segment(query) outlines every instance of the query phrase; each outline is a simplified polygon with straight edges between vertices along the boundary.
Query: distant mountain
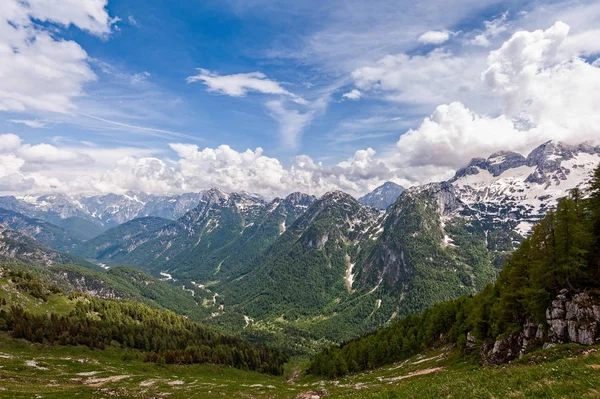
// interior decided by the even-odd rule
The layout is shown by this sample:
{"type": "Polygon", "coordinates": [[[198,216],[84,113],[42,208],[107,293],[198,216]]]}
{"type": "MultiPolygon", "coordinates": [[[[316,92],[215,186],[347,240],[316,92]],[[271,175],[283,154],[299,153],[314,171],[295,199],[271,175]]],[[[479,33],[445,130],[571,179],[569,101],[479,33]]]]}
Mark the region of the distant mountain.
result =
{"type": "Polygon", "coordinates": [[[18,262],[42,266],[50,266],[60,264],[71,264],[78,265],[97,270],[102,270],[99,266],[71,254],[57,251],[50,248],[28,235],[19,231],[10,228],[3,224],[0,224],[0,262],[18,262]]]}
{"type": "Polygon", "coordinates": [[[505,257],[518,246],[533,224],[572,188],[579,186],[600,161],[600,148],[585,145],[575,146],[549,142],[533,150],[527,157],[512,152],[498,152],[487,158],[474,159],[449,181],[410,188],[397,197],[399,186],[387,183],[362,199],[368,207],[344,192],[329,192],[319,199],[299,193],[271,201],[246,194],[226,194],[215,189],[205,192],[197,205],[175,221],[158,218],[139,218],[118,226],[75,248],[74,253],[109,265],[130,264],[157,275],[185,282],[187,288],[200,287],[214,308],[219,302],[225,310],[215,310],[211,317],[214,323],[244,330],[244,334],[277,334],[320,337],[333,341],[349,339],[441,301],[476,292],[495,279],[505,257]],[[249,320],[255,320],[258,330],[246,329],[249,320]],[[398,198],[389,206],[379,200],[391,200],[392,193],[398,198]]]}
{"type": "Polygon", "coordinates": [[[61,227],[73,235],[84,240],[94,237],[107,229],[121,224],[138,217],[153,216],[175,220],[197,205],[202,195],[201,193],[189,193],[171,196],[159,196],[133,192],[123,194],[93,195],[95,196],[58,194],[37,196],[28,195],[20,196],[6,196],[0,197],[0,208],[17,212],[29,217],[41,219],[61,227]]]}
{"type": "Polygon", "coordinates": [[[0,223],[31,237],[39,241],[43,244],[54,249],[62,251],[67,251],[72,249],[81,242],[80,240],[70,235],[65,229],[40,219],[31,218],[16,212],[0,208],[0,223]]]}
{"type": "Polygon", "coordinates": [[[386,209],[395,202],[405,189],[401,186],[392,182],[387,182],[357,200],[362,204],[380,209],[386,209]]]}
{"type": "Polygon", "coordinates": [[[253,258],[265,249],[301,215],[316,198],[300,193],[294,193],[283,199],[277,198],[269,202],[257,197],[245,194],[226,194],[216,189],[212,189],[204,193],[197,206],[175,221],[156,218],[139,218],[109,230],[73,251],[85,257],[97,259],[108,264],[125,264],[134,265],[156,273],[160,271],[176,271],[180,277],[184,276],[195,279],[230,278],[243,272],[253,258]]]}
{"type": "Polygon", "coordinates": [[[492,226],[509,223],[514,225],[514,231],[523,235],[529,232],[533,224],[540,220],[548,210],[556,205],[557,199],[566,196],[571,189],[581,187],[600,160],[600,148],[584,144],[575,146],[549,141],[536,148],[526,157],[516,153],[503,151],[495,153],[486,159],[482,158],[474,158],[467,167],[460,169],[450,181],[455,188],[458,197],[482,219],[489,221],[492,226]]]}

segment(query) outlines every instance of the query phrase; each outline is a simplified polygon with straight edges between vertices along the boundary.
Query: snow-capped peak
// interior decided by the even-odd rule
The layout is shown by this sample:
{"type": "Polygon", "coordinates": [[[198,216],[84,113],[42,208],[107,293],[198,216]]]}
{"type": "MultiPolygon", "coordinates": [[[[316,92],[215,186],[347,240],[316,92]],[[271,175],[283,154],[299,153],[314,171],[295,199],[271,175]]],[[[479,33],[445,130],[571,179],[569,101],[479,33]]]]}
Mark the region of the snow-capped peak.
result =
{"type": "Polygon", "coordinates": [[[525,157],[513,152],[496,152],[486,159],[480,158],[473,159],[466,168],[460,169],[450,181],[455,188],[459,198],[466,204],[477,210],[481,216],[500,222],[513,219],[518,222],[520,234],[526,234],[533,224],[543,216],[548,208],[554,207],[558,199],[567,195],[570,190],[583,184],[589,177],[594,168],[600,163],[600,148],[585,144],[574,146],[558,142],[546,142],[533,150],[525,157]]]}

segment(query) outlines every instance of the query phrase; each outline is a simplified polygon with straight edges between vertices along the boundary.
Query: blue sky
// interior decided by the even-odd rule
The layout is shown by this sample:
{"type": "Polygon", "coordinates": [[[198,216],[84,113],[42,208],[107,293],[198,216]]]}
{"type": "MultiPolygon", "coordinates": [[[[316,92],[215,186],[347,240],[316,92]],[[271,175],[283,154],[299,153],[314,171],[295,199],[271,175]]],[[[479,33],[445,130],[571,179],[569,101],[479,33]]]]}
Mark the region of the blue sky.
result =
{"type": "MultiPolygon", "coordinates": [[[[43,9],[39,0],[9,1],[2,7],[15,7],[1,22],[10,34],[5,44],[16,50],[5,60],[15,66],[4,76],[12,81],[0,87],[0,133],[17,135],[20,142],[6,151],[5,181],[0,187],[5,192],[62,190],[66,180],[95,180],[94,187],[69,187],[75,191],[116,191],[128,189],[162,192],[203,189],[212,183],[230,191],[245,179],[227,168],[230,163],[260,172],[262,166],[246,162],[274,162],[278,173],[267,187],[242,187],[267,195],[278,195],[297,188],[318,193],[336,187],[358,194],[391,179],[407,185],[444,178],[474,155],[486,156],[498,146],[524,152],[542,139],[569,139],[572,125],[555,127],[550,105],[543,102],[541,94],[520,86],[518,94],[494,76],[514,76],[494,67],[489,55],[522,30],[543,44],[544,55],[552,53],[534,32],[546,32],[546,39],[555,41],[562,58],[537,59],[538,71],[573,61],[573,57],[583,61],[586,73],[595,74],[598,45],[594,44],[600,9],[594,2],[578,1],[428,1],[278,1],[256,0],[204,1],[64,0],[71,8],[43,9]],[[440,122],[444,114],[455,123],[461,112],[476,123],[488,123],[478,138],[469,133],[474,127],[449,127],[440,122]],[[118,163],[130,175],[117,182],[101,181],[118,163]],[[236,153],[208,165],[206,159],[222,156],[202,149],[216,150],[224,144],[236,153]],[[188,173],[217,173],[215,180],[198,181],[184,176],[188,173]],[[42,58],[43,35],[47,35],[51,69],[42,58]],[[556,35],[548,30],[561,20],[570,27],[556,35]],[[153,177],[180,179],[169,189],[153,177]],[[522,131],[523,121],[532,128],[513,140],[511,128],[522,131]],[[75,160],[81,164],[78,176],[65,164],[75,160]],[[141,170],[149,170],[146,183],[134,182],[141,170]],[[51,49],[61,44],[72,44],[68,54],[51,49]],[[458,137],[473,151],[466,151],[451,143],[458,137]],[[299,170],[304,172],[289,185],[284,181],[299,170]],[[437,137],[423,120],[435,120],[437,137]],[[427,153],[432,141],[448,143],[427,153]],[[36,38],[36,45],[20,39],[21,34],[36,38]],[[18,75],[23,62],[32,73],[18,75]],[[248,148],[254,160],[241,159],[248,148]],[[453,138],[455,128],[467,133],[453,138]],[[436,108],[457,102],[461,107],[436,108]],[[496,141],[484,137],[490,134],[502,137],[496,141]],[[67,66],[54,76],[58,64],[67,66]],[[534,104],[524,111],[522,104],[534,104]]],[[[594,139],[595,120],[574,140],[594,139]]],[[[574,97],[587,99],[583,109],[592,104],[588,93],[574,93],[574,97]]],[[[507,52],[498,57],[500,65],[515,54],[507,52]]],[[[531,44],[522,44],[521,55],[531,50],[531,44]]]]}

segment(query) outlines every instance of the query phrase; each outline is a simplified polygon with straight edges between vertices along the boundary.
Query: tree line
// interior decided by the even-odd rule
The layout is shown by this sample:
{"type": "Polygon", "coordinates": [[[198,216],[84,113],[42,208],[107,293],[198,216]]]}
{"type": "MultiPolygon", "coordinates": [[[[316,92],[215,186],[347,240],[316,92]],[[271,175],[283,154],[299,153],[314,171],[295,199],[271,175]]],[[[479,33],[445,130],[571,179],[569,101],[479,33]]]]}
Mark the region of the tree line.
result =
{"type": "MultiPolygon", "coordinates": [[[[226,335],[191,321],[185,317],[169,311],[155,309],[136,302],[97,299],[85,294],[71,293],[68,298],[76,301],[75,307],[68,315],[52,314],[35,314],[16,304],[4,301],[0,302],[0,331],[7,331],[15,338],[22,338],[32,342],[63,345],[84,345],[93,349],[102,349],[115,343],[125,348],[130,348],[148,352],[146,361],[167,364],[211,363],[231,366],[242,369],[277,375],[283,374],[283,366],[287,357],[281,352],[261,345],[249,343],[237,337],[226,335]]],[[[22,272],[16,273],[9,272],[8,276],[19,290],[41,300],[47,300],[49,295],[59,292],[55,287],[48,287],[31,274],[22,272]]]]}

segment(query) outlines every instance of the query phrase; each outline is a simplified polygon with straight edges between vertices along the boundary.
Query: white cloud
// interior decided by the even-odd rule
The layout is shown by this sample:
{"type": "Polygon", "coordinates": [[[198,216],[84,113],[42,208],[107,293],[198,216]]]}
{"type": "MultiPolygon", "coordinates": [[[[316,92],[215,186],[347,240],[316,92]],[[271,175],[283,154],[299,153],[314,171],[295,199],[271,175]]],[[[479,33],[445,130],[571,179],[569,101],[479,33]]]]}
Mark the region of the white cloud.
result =
{"type": "MultiPolygon", "coordinates": [[[[333,189],[341,189],[355,195],[362,194],[386,180],[391,180],[407,185],[448,178],[474,156],[484,156],[501,149],[525,152],[549,139],[578,143],[588,139],[600,145],[600,113],[596,112],[600,99],[600,69],[580,56],[592,54],[597,45],[590,40],[589,31],[581,31],[571,36],[567,24],[557,23],[548,29],[516,32],[497,49],[489,53],[485,66],[442,50],[437,50],[425,55],[412,57],[402,54],[386,57],[374,66],[358,69],[355,74],[356,90],[383,93],[389,100],[425,103],[429,94],[443,100],[420,125],[402,135],[393,149],[378,154],[371,148],[357,151],[345,161],[326,166],[306,155],[296,156],[289,166],[264,154],[262,149],[238,151],[226,145],[201,149],[197,145],[177,143],[171,145],[173,160],[158,151],[151,153],[135,152],[131,149],[95,148],[23,143],[17,135],[0,136],[0,191],[41,192],[61,191],[74,192],[118,192],[133,189],[157,193],[170,193],[200,190],[215,186],[227,191],[247,191],[269,196],[280,196],[296,190],[318,195],[333,189]],[[462,102],[449,100],[458,92],[450,86],[454,79],[460,84],[466,80],[465,76],[476,76],[501,105],[499,113],[489,115],[462,102]],[[459,74],[464,68],[478,69],[478,73],[459,74]],[[88,156],[93,161],[79,162],[81,156],[88,156]],[[433,91],[438,84],[440,93],[433,91]]],[[[280,122],[282,136],[290,146],[297,142],[300,133],[318,111],[318,105],[303,106],[305,113],[288,107],[293,104],[285,96],[266,105],[274,118],[280,122]]],[[[346,121],[349,135],[343,139],[350,142],[376,126],[399,128],[405,121],[395,119],[359,118],[346,121]]]]}
{"type": "Polygon", "coordinates": [[[375,151],[371,149],[358,151],[352,158],[333,166],[325,166],[320,163],[315,163],[310,157],[303,155],[296,157],[291,167],[285,168],[279,160],[263,155],[263,151],[260,147],[253,151],[237,152],[225,144],[216,148],[206,148],[200,151],[196,145],[180,144],[171,144],[171,148],[179,155],[178,169],[185,178],[185,188],[189,190],[213,187],[219,187],[227,191],[244,191],[257,193],[268,197],[281,196],[297,190],[317,195],[336,189],[342,189],[354,194],[362,193],[374,182],[378,183],[391,175],[383,162],[374,159],[375,151]]]}
{"type": "Polygon", "coordinates": [[[508,31],[508,12],[505,12],[496,19],[484,22],[485,29],[475,34],[473,38],[467,41],[467,43],[478,46],[484,47],[488,47],[492,45],[492,40],[498,38],[502,34],[508,31]]]}
{"type": "Polygon", "coordinates": [[[480,64],[484,59],[475,57],[468,59],[454,54],[449,51],[441,49],[437,49],[425,55],[410,56],[404,53],[386,56],[373,65],[360,68],[353,71],[352,76],[356,87],[364,92],[371,91],[377,91],[382,93],[387,100],[405,103],[435,105],[443,102],[456,100],[458,96],[466,96],[480,86],[478,75],[480,64]]]}
{"type": "Polygon", "coordinates": [[[523,31],[516,33],[497,50],[490,53],[488,61],[489,66],[483,75],[486,84],[503,99],[506,116],[523,120],[534,127],[540,136],[546,137],[550,135],[555,139],[575,142],[589,139],[597,141],[600,137],[600,115],[597,111],[600,100],[600,69],[578,57],[570,57],[573,48],[568,40],[569,26],[561,22],[557,22],[551,28],[531,32],[523,31]]]}
{"type": "Polygon", "coordinates": [[[107,193],[115,192],[120,193],[129,190],[134,190],[154,194],[177,193],[185,191],[184,180],[182,175],[175,168],[168,166],[162,159],[147,157],[140,158],[126,157],[117,162],[116,166],[99,177],[92,180],[84,186],[87,192],[91,189],[96,192],[107,193]]]}
{"type": "Polygon", "coordinates": [[[139,23],[133,15],[129,15],[128,17],[128,21],[130,25],[137,27],[140,27],[140,25],[139,23]]]}
{"type": "Polygon", "coordinates": [[[315,111],[311,110],[303,112],[293,109],[286,108],[281,101],[275,101],[267,101],[266,105],[271,115],[278,123],[280,127],[280,133],[282,144],[285,148],[297,148],[299,143],[300,136],[302,132],[312,121],[315,111]]]}
{"type": "Polygon", "coordinates": [[[289,97],[291,100],[299,104],[307,104],[307,101],[282,87],[279,82],[268,79],[265,74],[258,72],[224,75],[219,75],[206,69],[198,68],[198,74],[187,78],[187,83],[202,82],[207,86],[209,91],[215,92],[234,97],[243,97],[249,92],[256,92],[264,94],[281,95],[289,97]]]}
{"type": "Polygon", "coordinates": [[[105,8],[107,0],[67,0],[63,1],[31,0],[26,1],[12,0],[3,0],[0,4],[0,111],[16,111],[35,110],[65,113],[74,109],[73,99],[83,94],[82,85],[95,79],[95,75],[87,63],[87,53],[74,41],[56,39],[52,33],[52,27],[44,27],[32,21],[46,21],[64,27],[72,25],[98,36],[108,35],[115,20],[110,18],[105,8]]]}
{"type": "Polygon", "coordinates": [[[363,93],[360,90],[356,89],[352,89],[352,90],[342,95],[342,98],[346,98],[352,100],[358,100],[362,97],[363,93]]]}
{"type": "Polygon", "coordinates": [[[8,121],[12,123],[21,124],[25,125],[32,128],[42,128],[46,127],[46,123],[43,122],[38,120],[34,120],[14,119],[9,119],[8,121]]]}
{"type": "Polygon", "coordinates": [[[21,146],[21,141],[20,137],[14,134],[8,133],[10,134],[0,134],[0,153],[2,152],[15,150],[21,146]]]}
{"type": "MultiPolygon", "coordinates": [[[[118,21],[118,18],[111,18],[105,10],[109,0],[62,0],[58,1],[44,0],[25,0],[20,2],[22,6],[27,7],[29,15],[33,18],[43,21],[47,21],[57,23],[66,26],[72,25],[96,35],[108,35],[111,31],[111,26],[118,21]]],[[[3,0],[10,2],[13,0],[3,0]]]]}
{"type": "Polygon", "coordinates": [[[438,45],[444,43],[449,40],[450,36],[450,31],[429,31],[422,34],[418,37],[418,41],[423,44],[429,44],[438,45]]]}
{"type": "Polygon", "coordinates": [[[579,58],[564,57],[569,52],[563,47],[570,29],[565,23],[558,22],[546,30],[517,32],[497,50],[491,52],[488,58],[488,67],[481,76],[488,87],[503,100],[504,113],[497,117],[491,117],[475,113],[458,102],[438,106],[433,114],[418,127],[401,136],[390,162],[403,171],[404,177],[414,182],[445,177],[473,156],[484,156],[501,149],[525,153],[546,140],[557,140],[575,144],[588,140],[600,145],[600,116],[596,110],[600,100],[600,69],[579,58]]]}
{"type": "Polygon", "coordinates": [[[24,161],[34,163],[52,164],[53,163],[67,163],[71,165],[75,165],[79,163],[92,162],[91,158],[81,153],[66,149],[62,149],[49,144],[42,143],[42,144],[33,145],[27,144],[23,145],[18,149],[17,153],[24,161]]]}
{"type": "Polygon", "coordinates": [[[418,181],[444,174],[461,167],[472,158],[477,156],[488,155],[500,149],[517,150],[523,150],[540,143],[533,140],[522,132],[515,129],[513,121],[503,115],[495,118],[476,114],[468,109],[462,103],[456,102],[438,106],[432,115],[424,120],[422,124],[416,129],[411,129],[399,138],[392,162],[405,173],[408,180],[418,181]],[[435,176],[426,176],[433,172],[435,176]]]}
{"type": "Polygon", "coordinates": [[[23,144],[16,135],[3,135],[1,142],[5,145],[0,151],[0,194],[62,192],[73,193],[77,192],[92,193],[124,192],[128,190],[137,190],[157,194],[180,193],[217,187],[226,191],[242,191],[253,192],[267,197],[282,196],[297,190],[317,195],[321,195],[327,191],[339,189],[358,195],[387,179],[393,178],[393,174],[383,161],[376,159],[374,149],[360,150],[347,160],[330,167],[316,162],[306,155],[297,156],[289,167],[284,166],[278,159],[264,155],[261,148],[239,152],[226,145],[200,150],[197,145],[178,143],[169,145],[177,157],[176,161],[160,158],[132,149],[78,147],[80,148],[59,147],[47,144],[23,144]]]}

